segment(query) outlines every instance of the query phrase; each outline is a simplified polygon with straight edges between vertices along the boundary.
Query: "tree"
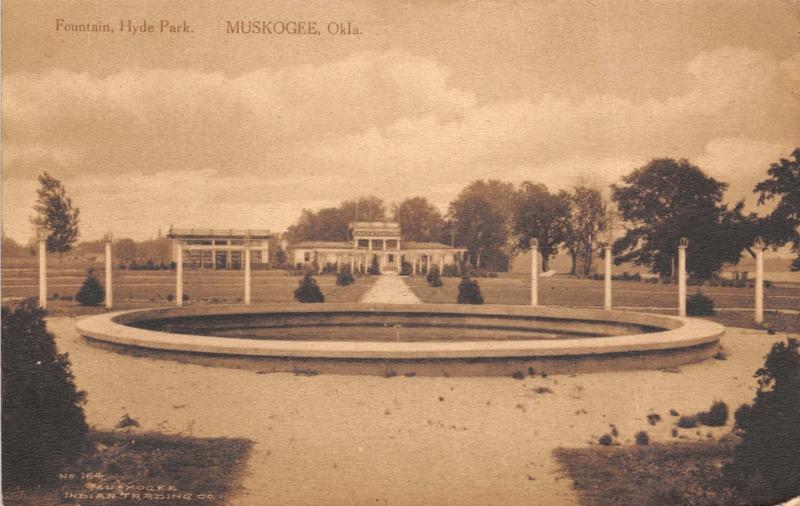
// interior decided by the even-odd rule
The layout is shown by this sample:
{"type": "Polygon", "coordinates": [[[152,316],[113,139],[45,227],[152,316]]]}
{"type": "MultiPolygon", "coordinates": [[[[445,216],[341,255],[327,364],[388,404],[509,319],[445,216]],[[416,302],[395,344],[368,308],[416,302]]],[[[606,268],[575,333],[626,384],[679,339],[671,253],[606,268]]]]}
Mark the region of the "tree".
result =
{"type": "Polygon", "coordinates": [[[466,248],[471,262],[475,267],[480,268],[484,265],[482,261],[485,254],[497,255],[508,239],[508,234],[505,228],[505,217],[485,198],[478,195],[470,195],[458,199],[451,204],[450,211],[453,218],[453,223],[456,245],[466,248]]]}
{"type": "Polygon", "coordinates": [[[33,298],[23,302],[12,311],[7,306],[2,308],[2,335],[0,355],[2,359],[2,474],[3,488],[19,485],[44,484],[55,480],[62,466],[75,460],[86,447],[88,429],[83,409],[85,393],[76,389],[68,355],[58,353],[53,334],[47,331],[44,312],[33,298]]]}
{"type": "Polygon", "coordinates": [[[20,257],[27,255],[26,248],[18,243],[13,239],[7,236],[3,232],[2,237],[2,243],[0,246],[0,250],[5,258],[20,257]]]}
{"type": "Polygon", "coordinates": [[[514,246],[509,240],[513,225],[517,194],[513,184],[497,180],[476,180],[465,187],[454,201],[450,203],[447,214],[450,222],[445,235],[452,233],[456,247],[467,247],[471,263],[479,268],[485,265],[491,268],[503,268],[507,265],[508,257],[513,251],[514,246]]]}
{"type": "Polygon", "coordinates": [[[464,276],[461,281],[458,288],[457,301],[458,304],[472,304],[477,305],[484,304],[484,300],[478,282],[466,276],[464,276]]]}
{"type": "Polygon", "coordinates": [[[721,202],[728,185],[705,174],[701,169],[685,160],[666,159],[657,159],[623,177],[623,183],[612,185],[613,198],[626,224],[626,234],[613,244],[616,264],[631,261],[638,265],[648,266],[652,272],[666,278],[674,274],[678,247],[681,237],[688,237],[687,272],[701,278],[710,277],[726,263],[737,263],[743,250],[753,243],[755,229],[752,216],[742,215],[743,202],[738,203],[731,211],[721,202]]]}
{"type": "Polygon", "coordinates": [[[430,286],[435,287],[440,287],[444,285],[441,279],[439,268],[437,265],[432,265],[427,275],[426,276],[426,280],[430,286]]]}
{"type": "Polygon", "coordinates": [[[44,228],[47,232],[46,247],[48,252],[55,252],[61,255],[70,250],[78,237],[79,209],[73,206],[70,198],[66,196],[65,188],[59,180],[45,172],[38,177],[40,187],[37,191],[37,201],[34,207],[36,214],[31,220],[36,228],[44,228]]]}
{"type": "Polygon", "coordinates": [[[284,266],[287,261],[287,257],[286,253],[282,247],[279,244],[276,249],[274,254],[276,266],[284,266]]]}
{"type": "Polygon", "coordinates": [[[349,224],[355,221],[384,221],[386,217],[385,205],[381,199],[373,196],[368,196],[349,201],[344,201],[337,207],[321,208],[317,212],[307,209],[303,210],[301,216],[296,223],[288,228],[287,237],[291,243],[309,240],[322,241],[347,241],[350,235],[349,224]]]}
{"type": "Polygon", "coordinates": [[[137,249],[136,244],[131,238],[123,238],[116,241],[114,245],[114,255],[118,260],[128,262],[136,260],[137,256],[137,249]]]}
{"type": "Polygon", "coordinates": [[[550,193],[545,185],[525,181],[520,187],[517,208],[514,221],[514,231],[517,237],[517,246],[524,250],[530,249],[532,239],[538,240],[543,272],[549,270],[549,259],[558,252],[558,248],[567,238],[570,203],[568,194],[561,192],[557,194],[550,193]]]}
{"type": "Polygon", "coordinates": [[[776,342],[766,358],[764,366],[756,371],[758,389],[752,405],[743,405],[736,411],[734,431],[742,439],[734,451],[733,460],[723,470],[724,477],[739,490],[743,504],[778,504],[800,494],[800,431],[797,424],[800,417],[800,340],[789,338],[787,342],[776,342]]]}
{"type": "Polygon", "coordinates": [[[567,222],[565,245],[569,252],[572,259],[572,274],[584,277],[591,273],[593,256],[599,234],[607,227],[607,207],[599,190],[585,186],[575,186],[568,197],[569,211],[567,222]],[[580,269],[577,268],[580,262],[580,269]]]}
{"type": "Polygon", "coordinates": [[[316,281],[313,277],[310,271],[305,274],[294,294],[296,300],[302,303],[323,303],[325,299],[316,281]]]}
{"type": "Polygon", "coordinates": [[[105,295],[104,289],[95,276],[93,269],[89,269],[85,280],[75,297],[75,299],[81,306],[96,306],[103,303],[105,295]]]}
{"type": "Polygon", "coordinates": [[[761,206],[769,201],[778,200],[775,208],[762,222],[762,230],[765,240],[776,246],[782,246],[792,241],[792,251],[798,255],[792,264],[791,270],[800,271],[800,148],[796,148],[792,154],[793,160],[782,159],[777,163],[772,164],[768,170],[768,178],[756,185],[754,192],[760,193],[758,202],[761,206]]]}
{"type": "Polygon", "coordinates": [[[343,265],[338,272],[336,282],[337,286],[347,286],[354,283],[354,279],[349,265],[343,265]]]}
{"type": "Polygon", "coordinates": [[[424,197],[413,197],[403,201],[394,209],[393,218],[400,226],[404,240],[426,242],[441,242],[444,225],[444,221],[439,210],[424,197]]]}

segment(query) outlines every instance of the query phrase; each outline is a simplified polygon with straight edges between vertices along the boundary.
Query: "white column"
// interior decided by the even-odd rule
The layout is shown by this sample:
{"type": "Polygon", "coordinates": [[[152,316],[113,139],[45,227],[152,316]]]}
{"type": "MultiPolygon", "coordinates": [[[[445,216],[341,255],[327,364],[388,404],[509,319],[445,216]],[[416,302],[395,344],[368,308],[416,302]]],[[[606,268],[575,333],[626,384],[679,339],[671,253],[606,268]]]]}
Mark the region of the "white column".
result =
{"type": "Polygon", "coordinates": [[[430,273],[431,261],[431,255],[427,255],[425,256],[426,260],[426,274],[428,274],[430,273]]]}
{"type": "Polygon", "coordinates": [[[686,249],[688,245],[688,241],[686,238],[682,238],[678,250],[678,272],[679,294],[679,316],[683,317],[687,317],[686,304],[687,289],[686,284],[686,249]]]}
{"type": "Polygon", "coordinates": [[[764,288],[763,269],[764,253],[765,247],[762,239],[758,238],[755,243],[756,253],[756,269],[755,292],[755,312],[754,319],[756,323],[762,323],[764,320],[764,288]]]}
{"type": "Polygon", "coordinates": [[[350,268],[351,274],[355,272],[354,265],[355,267],[354,260],[354,256],[351,255],[350,258],[350,268]]]}
{"type": "Polygon", "coordinates": [[[439,268],[440,276],[443,272],[444,264],[444,256],[443,254],[439,256],[439,268]]]}
{"type": "Polygon", "coordinates": [[[604,249],[604,307],[605,310],[612,310],[612,250],[611,246],[605,246],[604,249]]]}
{"type": "Polygon", "coordinates": [[[39,305],[42,309],[46,309],[47,305],[47,281],[46,248],[47,231],[43,229],[38,230],[39,260],[39,305]]]}
{"type": "Polygon", "coordinates": [[[176,251],[176,291],[175,302],[177,307],[181,307],[183,304],[183,252],[182,243],[178,240],[176,251]]]}
{"type": "Polygon", "coordinates": [[[110,232],[106,234],[105,241],[105,307],[110,310],[113,306],[113,270],[112,247],[112,234],[110,232]]]}
{"type": "Polygon", "coordinates": [[[245,245],[244,250],[244,263],[245,281],[244,304],[251,304],[251,249],[250,245],[245,245]]]}
{"type": "Polygon", "coordinates": [[[531,255],[531,306],[535,307],[538,306],[538,265],[539,263],[538,240],[533,240],[530,247],[531,255]]]}

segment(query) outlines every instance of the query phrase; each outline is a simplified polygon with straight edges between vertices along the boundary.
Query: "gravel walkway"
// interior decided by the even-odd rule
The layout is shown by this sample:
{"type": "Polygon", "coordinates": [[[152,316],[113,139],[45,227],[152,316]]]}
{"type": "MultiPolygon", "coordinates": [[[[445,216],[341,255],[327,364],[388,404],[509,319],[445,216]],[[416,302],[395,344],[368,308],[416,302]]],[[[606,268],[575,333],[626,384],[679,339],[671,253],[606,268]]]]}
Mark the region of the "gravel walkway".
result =
{"type": "Polygon", "coordinates": [[[419,299],[407,285],[401,277],[393,273],[386,273],[378,278],[377,282],[365,293],[359,302],[366,303],[412,304],[422,303],[419,299]]]}

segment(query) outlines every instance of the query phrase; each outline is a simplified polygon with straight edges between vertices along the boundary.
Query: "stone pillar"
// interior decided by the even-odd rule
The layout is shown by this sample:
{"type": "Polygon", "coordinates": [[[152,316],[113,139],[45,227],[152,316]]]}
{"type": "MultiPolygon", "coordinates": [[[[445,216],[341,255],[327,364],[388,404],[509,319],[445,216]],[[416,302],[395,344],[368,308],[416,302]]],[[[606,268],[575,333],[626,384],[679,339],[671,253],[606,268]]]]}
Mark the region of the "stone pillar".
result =
{"type": "Polygon", "coordinates": [[[439,268],[440,276],[443,272],[444,264],[444,256],[443,254],[439,256],[439,268]]]}
{"type": "Polygon", "coordinates": [[[244,249],[244,268],[245,276],[244,299],[244,304],[251,304],[251,248],[249,244],[245,244],[244,249]]]}
{"type": "Polygon", "coordinates": [[[111,232],[108,232],[105,236],[105,307],[110,310],[113,306],[113,281],[112,276],[113,272],[112,243],[113,236],[111,232]]]}
{"type": "Polygon", "coordinates": [[[176,251],[176,291],[175,302],[177,307],[181,307],[183,304],[183,252],[182,243],[178,240],[176,251]]]}
{"type": "Polygon", "coordinates": [[[765,245],[764,241],[760,237],[756,239],[754,246],[756,250],[756,269],[755,292],[755,298],[754,319],[756,323],[763,323],[764,319],[764,289],[763,268],[765,245]]]}
{"type": "Polygon", "coordinates": [[[605,310],[612,310],[612,247],[609,245],[604,247],[604,305],[605,310]]]}
{"type": "Polygon", "coordinates": [[[535,307],[538,306],[538,265],[539,263],[538,240],[532,240],[530,249],[531,253],[531,306],[535,307]]]}
{"type": "Polygon", "coordinates": [[[354,273],[355,271],[354,267],[355,265],[355,261],[354,256],[351,255],[350,258],[350,269],[351,273],[354,273]]]}
{"type": "Polygon", "coordinates": [[[46,309],[47,305],[47,272],[46,247],[47,231],[44,229],[38,229],[37,232],[38,239],[39,267],[39,305],[42,309],[46,309]]]}
{"type": "Polygon", "coordinates": [[[678,273],[679,295],[679,316],[683,317],[687,317],[686,304],[687,291],[686,278],[686,250],[688,246],[688,239],[684,238],[681,238],[678,249],[678,273]]]}
{"type": "Polygon", "coordinates": [[[431,261],[431,255],[425,255],[426,263],[426,272],[425,270],[426,275],[430,273],[431,261]]]}

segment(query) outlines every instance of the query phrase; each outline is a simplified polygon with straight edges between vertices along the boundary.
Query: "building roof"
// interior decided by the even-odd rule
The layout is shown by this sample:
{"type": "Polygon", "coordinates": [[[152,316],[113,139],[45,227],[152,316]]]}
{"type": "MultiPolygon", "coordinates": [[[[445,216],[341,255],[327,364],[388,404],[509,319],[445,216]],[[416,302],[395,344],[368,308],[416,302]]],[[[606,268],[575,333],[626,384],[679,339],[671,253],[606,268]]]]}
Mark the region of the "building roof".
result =
{"type": "Polygon", "coordinates": [[[263,229],[215,229],[193,228],[173,228],[171,227],[167,235],[168,238],[175,239],[196,239],[205,238],[244,239],[248,237],[252,239],[268,239],[274,236],[269,230],[263,229]]]}
{"type": "Polygon", "coordinates": [[[303,241],[298,243],[291,245],[292,248],[299,249],[353,249],[353,243],[349,241],[303,241]]]}
{"type": "Polygon", "coordinates": [[[401,241],[401,250],[425,250],[436,249],[459,250],[463,250],[463,248],[456,248],[445,244],[432,242],[401,241]]]}

